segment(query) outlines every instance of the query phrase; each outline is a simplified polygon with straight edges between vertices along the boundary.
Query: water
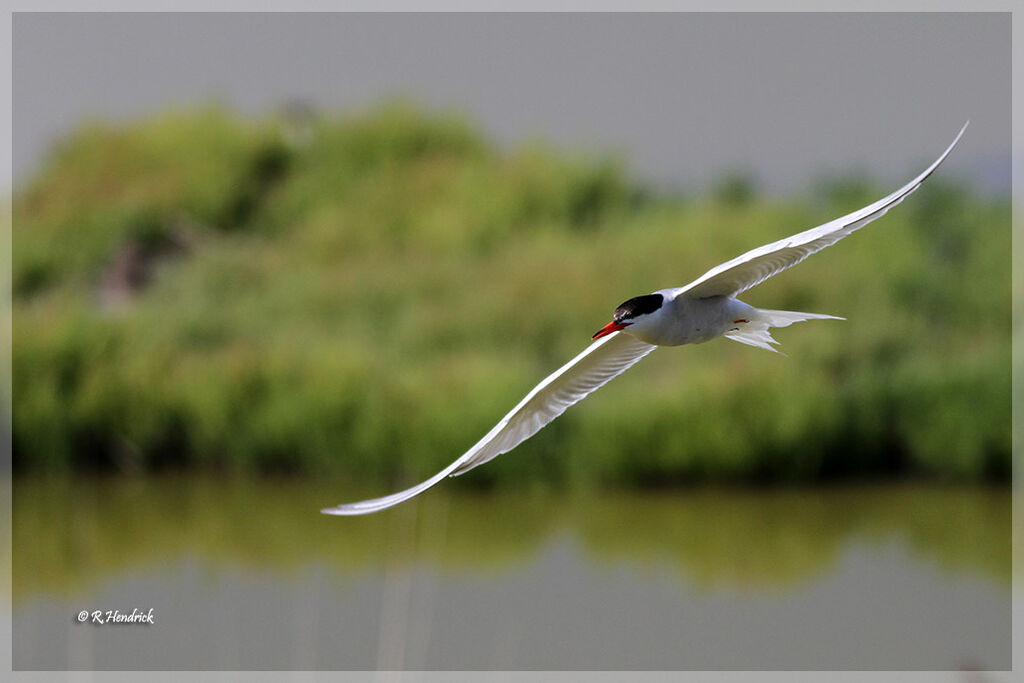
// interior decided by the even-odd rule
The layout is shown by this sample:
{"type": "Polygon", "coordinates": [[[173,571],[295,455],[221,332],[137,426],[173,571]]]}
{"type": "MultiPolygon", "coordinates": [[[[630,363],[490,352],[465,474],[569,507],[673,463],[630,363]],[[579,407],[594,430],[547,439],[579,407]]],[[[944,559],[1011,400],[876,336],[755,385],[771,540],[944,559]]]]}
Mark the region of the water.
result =
{"type": "Polygon", "coordinates": [[[13,658],[17,669],[914,669],[1010,669],[1010,490],[902,485],[773,491],[689,490],[640,493],[468,494],[450,486],[390,512],[355,519],[319,516],[318,508],[379,491],[347,491],[327,482],[229,480],[185,477],[86,482],[21,480],[14,483],[13,658]],[[78,624],[80,610],[154,611],[153,625],[78,624]]]}

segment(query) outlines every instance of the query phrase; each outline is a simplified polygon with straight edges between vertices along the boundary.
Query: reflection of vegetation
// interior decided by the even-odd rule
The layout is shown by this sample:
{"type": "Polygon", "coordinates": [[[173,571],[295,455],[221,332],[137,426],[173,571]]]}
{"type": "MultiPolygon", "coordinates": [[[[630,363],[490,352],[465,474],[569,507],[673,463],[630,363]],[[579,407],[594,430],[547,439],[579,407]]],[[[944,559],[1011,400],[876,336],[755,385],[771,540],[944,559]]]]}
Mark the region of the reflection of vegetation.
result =
{"type": "MultiPolygon", "coordinates": [[[[15,466],[22,471],[115,468],[129,471],[191,466],[215,470],[332,472],[379,485],[432,474],[480,437],[535,382],[581,349],[617,303],[628,296],[683,282],[715,263],[853,208],[883,193],[867,181],[834,184],[817,205],[761,198],[742,176],[724,180],[716,198],[691,202],[656,197],[629,183],[617,163],[569,159],[540,145],[501,153],[461,121],[392,105],[348,120],[312,119],[307,135],[287,137],[273,121],[249,125],[218,109],[172,114],[121,128],[88,126],[59,147],[42,173],[14,199],[14,441],[15,466]]],[[[755,480],[803,481],[863,474],[912,474],[976,480],[1009,478],[1009,202],[971,195],[938,176],[885,220],[749,294],[754,305],[842,314],[851,321],[810,324],[778,333],[791,360],[727,342],[660,352],[542,432],[499,465],[478,470],[460,482],[518,484],[530,479],[572,483],[755,480]]]]}
{"type": "MultiPolygon", "coordinates": [[[[504,567],[517,558],[526,558],[551,525],[550,509],[543,503],[517,510],[514,532],[495,532],[495,519],[479,512],[485,505],[470,496],[459,498],[430,497],[420,506],[408,506],[391,515],[375,515],[343,521],[317,513],[318,508],[338,499],[372,493],[348,490],[334,483],[291,480],[274,482],[237,478],[160,477],[148,478],[75,480],[67,479],[19,480],[14,487],[13,566],[16,596],[40,590],[74,589],[115,572],[130,571],[182,557],[197,556],[208,562],[272,567],[286,571],[297,570],[310,561],[325,561],[343,574],[376,567],[386,561],[404,561],[422,555],[462,567],[504,567]],[[411,540],[407,528],[410,524],[417,529],[411,540]]],[[[489,496],[487,506],[511,502],[489,496]]]]}
{"type": "Polygon", "coordinates": [[[627,498],[619,505],[603,508],[584,518],[583,537],[596,554],[617,559],[650,561],[655,559],[678,564],[689,579],[704,587],[720,585],[755,586],[791,583],[823,573],[835,560],[838,553],[848,542],[856,518],[828,497],[816,491],[783,492],[695,490],[627,498]]]}
{"type": "Polygon", "coordinates": [[[611,503],[579,515],[582,537],[595,554],[617,559],[646,561],[659,560],[677,563],[687,577],[704,587],[786,585],[823,574],[851,541],[886,542],[894,539],[909,545],[912,551],[952,570],[974,570],[1009,582],[1011,565],[1009,490],[894,486],[801,490],[695,490],[642,496],[625,495],[611,503]]]}
{"type": "Polygon", "coordinates": [[[704,586],[756,587],[793,584],[826,572],[846,545],[854,541],[887,542],[894,538],[908,543],[913,552],[951,570],[977,572],[1010,583],[1010,496],[1007,490],[891,486],[826,490],[742,491],[714,490],[575,496],[566,501],[549,493],[432,495],[386,514],[341,520],[316,514],[316,506],[372,492],[344,490],[329,482],[164,477],[123,480],[17,480],[14,489],[13,587],[16,600],[40,592],[75,591],[111,575],[134,572],[182,558],[197,557],[204,562],[294,572],[313,562],[329,566],[341,577],[381,570],[386,563],[426,562],[447,570],[501,571],[527,561],[561,529],[580,537],[588,551],[599,557],[632,563],[677,565],[685,578],[704,586]]]}

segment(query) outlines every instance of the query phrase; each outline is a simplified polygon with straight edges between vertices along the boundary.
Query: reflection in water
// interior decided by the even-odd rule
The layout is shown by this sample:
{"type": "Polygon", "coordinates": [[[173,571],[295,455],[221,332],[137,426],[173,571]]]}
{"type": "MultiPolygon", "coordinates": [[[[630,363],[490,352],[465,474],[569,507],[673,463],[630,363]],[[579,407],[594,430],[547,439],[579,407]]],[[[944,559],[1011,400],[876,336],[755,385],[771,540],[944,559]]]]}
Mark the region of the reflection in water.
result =
{"type": "Polygon", "coordinates": [[[614,499],[610,505],[594,508],[578,516],[580,532],[595,555],[635,561],[673,561],[685,575],[705,587],[760,587],[793,585],[828,572],[844,548],[854,540],[875,544],[896,540],[910,549],[911,553],[950,571],[972,571],[1009,584],[1011,565],[1009,490],[907,487],[861,487],[853,488],[774,491],[722,491],[708,490],[614,499]]]}
{"type": "Polygon", "coordinates": [[[637,563],[669,563],[702,586],[770,587],[797,583],[828,571],[843,548],[854,539],[874,544],[896,539],[920,557],[952,571],[971,571],[1010,584],[1010,491],[1005,489],[893,486],[799,490],[714,490],[605,494],[480,494],[436,492],[423,500],[388,513],[340,520],[317,513],[326,501],[360,495],[323,482],[190,478],[146,478],[129,480],[19,480],[14,487],[14,600],[42,592],[74,592],[109,574],[139,569],[192,555],[214,565],[232,564],[290,570],[321,560],[343,573],[418,562],[428,562],[442,569],[506,572],[530,561],[533,553],[556,532],[567,531],[578,537],[594,558],[637,563]]]}
{"type": "Polygon", "coordinates": [[[1010,490],[903,486],[778,490],[691,490],[638,493],[466,493],[448,488],[386,513],[356,518],[323,517],[318,508],[376,492],[349,490],[327,482],[162,477],[127,480],[17,480],[14,486],[13,564],[16,667],[182,668],[950,668],[969,660],[993,669],[1009,666],[1010,490]],[[159,604],[160,625],[152,629],[88,629],[71,624],[72,610],[83,604],[132,602],[159,604]],[[264,609],[289,613],[287,625],[258,625],[264,609]],[[186,647],[182,634],[206,633],[186,647]],[[880,601],[870,615],[859,611],[873,600],[880,601]],[[562,629],[555,648],[545,636],[562,629]],[[286,634],[287,648],[268,645],[286,634]],[[202,616],[211,604],[223,614],[202,616]],[[734,645],[708,646],[717,637],[734,645]]]}

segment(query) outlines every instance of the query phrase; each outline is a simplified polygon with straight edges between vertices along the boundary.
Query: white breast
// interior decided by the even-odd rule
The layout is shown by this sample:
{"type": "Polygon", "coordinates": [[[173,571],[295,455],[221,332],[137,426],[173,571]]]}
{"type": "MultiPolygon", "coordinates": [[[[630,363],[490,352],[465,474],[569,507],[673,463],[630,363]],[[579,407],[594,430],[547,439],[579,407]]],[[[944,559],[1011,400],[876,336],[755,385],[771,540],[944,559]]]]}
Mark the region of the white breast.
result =
{"type": "Polygon", "coordinates": [[[735,320],[743,319],[756,309],[731,297],[717,296],[702,299],[686,297],[678,297],[668,301],[650,318],[629,327],[626,332],[648,343],[666,346],[702,343],[720,336],[736,326],[735,320]]]}

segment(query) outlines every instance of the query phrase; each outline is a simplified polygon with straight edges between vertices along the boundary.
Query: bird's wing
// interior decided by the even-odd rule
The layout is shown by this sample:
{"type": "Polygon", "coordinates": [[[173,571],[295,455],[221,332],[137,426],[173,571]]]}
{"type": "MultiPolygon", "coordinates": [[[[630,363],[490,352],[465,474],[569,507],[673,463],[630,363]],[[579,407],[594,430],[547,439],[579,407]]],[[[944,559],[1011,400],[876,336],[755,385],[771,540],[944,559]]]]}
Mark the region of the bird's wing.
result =
{"type": "Polygon", "coordinates": [[[578,355],[542,381],[477,443],[464,454],[444,469],[429,479],[403,491],[379,498],[341,505],[321,511],[326,514],[345,515],[365,514],[387,508],[409,499],[437,484],[447,476],[455,476],[512,449],[559,416],[567,409],[633,365],[656,347],[623,332],[616,332],[597,340],[578,355]]]}
{"type": "Polygon", "coordinates": [[[966,129],[968,122],[941,156],[919,175],[900,189],[868,206],[819,226],[784,239],[755,249],[713,268],[697,279],[685,286],[671,290],[673,298],[680,295],[695,298],[718,296],[734,296],[756,285],[770,277],[798,263],[810,255],[829,246],[883,215],[917,189],[920,185],[939,165],[955,146],[966,129]]]}

